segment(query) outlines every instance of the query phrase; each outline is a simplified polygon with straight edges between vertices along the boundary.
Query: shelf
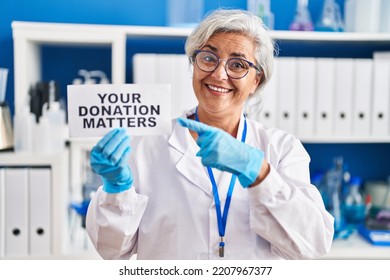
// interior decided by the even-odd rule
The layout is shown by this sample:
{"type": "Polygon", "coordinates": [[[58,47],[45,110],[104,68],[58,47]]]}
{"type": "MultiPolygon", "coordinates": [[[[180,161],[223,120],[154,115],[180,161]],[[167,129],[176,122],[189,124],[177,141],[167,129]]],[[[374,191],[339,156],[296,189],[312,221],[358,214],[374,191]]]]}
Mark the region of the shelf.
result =
{"type": "Polygon", "coordinates": [[[346,259],[355,260],[359,259],[363,260],[374,259],[390,259],[390,246],[379,246],[373,245],[367,241],[356,232],[350,236],[346,239],[338,239],[333,242],[331,251],[320,259],[346,259]]]}
{"type": "MultiPolygon", "coordinates": [[[[100,24],[80,24],[58,23],[26,22],[20,21],[14,21],[11,26],[15,32],[28,32],[32,32],[29,37],[34,39],[38,42],[57,43],[66,42],[73,43],[77,41],[84,43],[89,43],[94,42],[99,43],[109,43],[113,33],[120,34],[130,37],[142,38],[145,37],[170,37],[174,38],[187,37],[193,30],[193,28],[181,27],[147,26],[104,25],[100,24]],[[83,34],[88,34],[87,38],[83,34]]],[[[369,41],[373,42],[390,41],[390,33],[363,33],[341,32],[318,32],[296,31],[288,31],[272,30],[268,32],[272,38],[279,40],[317,41],[333,41],[356,42],[369,41]]]]}
{"type": "Polygon", "coordinates": [[[386,42],[390,41],[390,33],[362,33],[340,32],[316,32],[294,31],[270,31],[270,34],[274,39],[279,40],[304,41],[314,41],[345,42],[386,42]]]}
{"type": "Polygon", "coordinates": [[[65,237],[68,230],[67,219],[68,204],[69,200],[68,187],[69,161],[68,150],[64,148],[64,152],[53,154],[16,153],[12,152],[0,152],[0,166],[10,167],[39,166],[50,166],[51,170],[52,200],[52,218],[51,222],[52,224],[52,255],[49,257],[56,258],[61,256],[67,246],[65,237]]]}

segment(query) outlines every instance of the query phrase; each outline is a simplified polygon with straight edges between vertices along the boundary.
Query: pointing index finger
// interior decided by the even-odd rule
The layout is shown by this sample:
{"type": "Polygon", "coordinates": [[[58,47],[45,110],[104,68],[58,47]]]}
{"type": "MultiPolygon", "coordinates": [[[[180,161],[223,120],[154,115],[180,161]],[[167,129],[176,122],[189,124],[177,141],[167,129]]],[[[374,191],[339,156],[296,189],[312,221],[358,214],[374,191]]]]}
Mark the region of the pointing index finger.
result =
{"type": "Polygon", "coordinates": [[[209,128],[208,126],[204,124],[193,120],[181,118],[178,118],[178,123],[184,127],[185,127],[198,133],[199,134],[203,133],[209,130],[209,128]]]}

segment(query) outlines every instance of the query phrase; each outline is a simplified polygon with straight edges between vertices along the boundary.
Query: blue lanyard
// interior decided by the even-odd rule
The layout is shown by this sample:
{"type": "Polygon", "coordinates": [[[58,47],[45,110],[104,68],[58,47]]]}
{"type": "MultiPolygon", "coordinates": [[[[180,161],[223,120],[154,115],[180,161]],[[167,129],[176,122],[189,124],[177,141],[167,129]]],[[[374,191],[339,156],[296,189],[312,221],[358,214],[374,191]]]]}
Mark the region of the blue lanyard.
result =
{"type": "MultiPolygon", "coordinates": [[[[216,207],[216,212],[218,224],[218,228],[220,237],[219,250],[219,256],[224,258],[224,248],[225,244],[224,239],[229,209],[232,196],[235,183],[237,176],[233,174],[232,175],[224,207],[223,216],[221,212],[221,208],[219,196],[217,185],[211,167],[207,167],[207,169],[212,186],[213,190],[213,194],[216,207]]],[[[244,126],[241,139],[241,142],[245,143],[247,131],[247,126],[246,119],[244,119],[244,126]]],[[[195,119],[199,121],[197,110],[199,108],[196,108],[195,119]]]]}

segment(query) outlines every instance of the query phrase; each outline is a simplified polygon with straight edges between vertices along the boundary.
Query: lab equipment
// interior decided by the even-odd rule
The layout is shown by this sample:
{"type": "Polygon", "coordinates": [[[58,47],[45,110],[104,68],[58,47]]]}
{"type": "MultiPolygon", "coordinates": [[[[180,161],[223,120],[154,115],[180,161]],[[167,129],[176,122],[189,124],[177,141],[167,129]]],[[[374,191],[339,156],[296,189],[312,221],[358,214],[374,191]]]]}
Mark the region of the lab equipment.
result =
{"type": "Polygon", "coordinates": [[[373,245],[382,246],[390,246],[390,230],[382,230],[376,229],[378,230],[369,229],[363,225],[358,226],[358,231],[361,236],[362,236],[373,245]]]}
{"type": "Polygon", "coordinates": [[[24,105],[20,109],[15,112],[14,119],[14,148],[15,152],[19,153],[20,152],[29,153],[33,152],[33,142],[34,132],[36,129],[36,119],[34,114],[30,110],[30,102],[28,96],[24,105]]]}
{"type": "Polygon", "coordinates": [[[351,178],[348,188],[348,191],[343,204],[343,210],[345,217],[346,223],[353,226],[364,223],[366,214],[365,205],[361,191],[362,181],[360,177],[355,176],[351,178]]]}
{"type": "Polygon", "coordinates": [[[54,81],[49,81],[49,101],[47,105],[43,108],[43,114],[42,118],[46,118],[48,121],[50,132],[50,144],[49,142],[51,152],[59,152],[63,150],[65,143],[64,131],[64,127],[66,123],[65,111],[61,107],[59,102],[55,100],[55,93],[56,87],[54,81]]]}
{"type": "Polygon", "coordinates": [[[344,26],[338,3],[337,4],[335,0],[325,0],[320,18],[315,27],[316,31],[323,31],[334,32],[343,31],[344,27],[344,26]]]}
{"type": "Polygon", "coordinates": [[[310,13],[308,7],[308,0],[298,0],[296,10],[295,16],[293,21],[290,25],[289,29],[295,31],[312,31],[314,30],[314,26],[312,22],[310,13]]]}
{"type": "Polygon", "coordinates": [[[96,80],[91,77],[91,73],[88,71],[84,69],[80,69],[77,74],[83,77],[83,79],[75,79],[73,82],[73,84],[95,84],[96,82],[96,80]]]}
{"type": "Polygon", "coordinates": [[[212,167],[235,174],[243,187],[247,187],[255,181],[259,173],[259,171],[264,159],[264,153],[261,151],[241,142],[222,130],[204,124],[199,122],[187,119],[179,118],[178,123],[198,133],[199,136],[197,140],[200,150],[196,155],[202,158],[202,163],[206,166],[212,167]]]}
{"type": "Polygon", "coordinates": [[[97,84],[95,83],[103,84],[107,84],[111,83],[107,76],[104,72],[100,70],[96,70],[88,71],[84,69],[79,69],[78,74],[81,78],[78,77],[74,79],[73,80],[72,84],[76,85],[83,84],[97,84]]]}
{"type": "Polygon", "coordinates": [[[364,186],[366,193],[370,195],[372,198],[372,211],[374,215],[382,209],[390,209],[390,183],[389,183],[385,181],[367,181],[364,186]]]}
{"type": "Polygon", "coordinates": [[[99,175],[94,172],[91,168],[90,161],[90,151],[85,149],[83,160],[82,189],[82,197],[78,198],[71,202],[70,207],[73,211],[71,219],[71,224],[70,239],[72,242],[76,242],[78,230],[81,229],[83,234],[84,244],[84,248],[87,249],[88,247],[88,242],[86,231],[86,217],[89,205],[91,200],[97,191],[98,187],[102,185],[102,182],[99,175]],[[81,220],[81,224],[77,223],[81,220]]]}
{"type": "Polygon", "coordinates": [[[340,234],[344,232],[345,228],[345,222],[344,215],[342,209],[342,199],[341,194],[343,182],[343,167],[344,165],[342,157],[336,157],[334,160],[333,167],[327,171],[326,176],[326,186],[328,190],[327,194],[328,198],[328,203],[326,206],[327,210],[331,213],[334,218],[334,224],[335,238],[339,237],[340,234]]]}
{"type": "Polygon", "coordinates": [[[91,77],[98,78],[99,80],[99,84],[108,84],[110,83],[109,79],[108,79],[106,74],[102,71],[98,70],[92,70],[94,71],[90,71],[90,73],[91,77]]]}
{"type": "Polygon", "coordinates": [[[12,148],[14,140],[13,139],[13,129],[10,111],[8,106],[5,100],[6,88],[7,79],[8,73],[8,69],[0,68],[0,150],[12,148]]]}
{"type": "Polygon", "coordinates": [[[65,146],[65,128],[66,122],[65,111],[61,108],[60,104],[56,99],[56,85],[54,81],[50,81],[47,85],[48,86],[47,93],[47,100],[42,107],[42,113],[39,119],[38,125],[36,127],[34,132],[33,149],[36,153],[44,153],[49,154],[61,152],[65,146]]]}
{"type": "MultiPolygon", "coordinates": [[[[30,108],[31,112],[35,115],[37,124],[39,122],[45,108],[48,108],[48,104],[50,103],[50,82],[44,81],[39,81],[32,85],[29,89],[30,104],[30,108]]],[[[58,83],[54,81],[54,101],[60,101],[60,93],[58,83]]]]}
{"type": "Polygon", "coordinates": [[[126,129],[117,128],[112,130],[103,137],[92,149],[90,159],[92,170],[102,177],[103,185],[104,190],[109,193],[118,193],[126,190],[131,187],[133,180],[132,174],[127,162],[130,152],[130,137],[126,135],[126,129]]]}
{"type": "Polygon", "coordinates": [[[260,17],[267,28],[271,30],[274,29],[274,15],[271,11],[270,6],[270,0],[248,0],[247,3],[247,10],[260,17]]]}

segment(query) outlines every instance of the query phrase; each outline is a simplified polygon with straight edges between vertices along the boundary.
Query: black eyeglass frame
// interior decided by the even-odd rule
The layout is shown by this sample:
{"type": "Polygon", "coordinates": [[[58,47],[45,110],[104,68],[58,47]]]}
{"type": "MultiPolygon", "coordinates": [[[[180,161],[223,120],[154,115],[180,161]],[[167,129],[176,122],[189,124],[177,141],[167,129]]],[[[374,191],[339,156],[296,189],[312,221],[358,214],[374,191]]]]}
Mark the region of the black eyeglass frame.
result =
{"type": "Polygon", "coordinates": [[[227,70],[226,68],[228,64],[229,61],[235,59],[241,60],[247,63],[250,67],[254,68],[257,72],[259,75],[261,72],[261,68],[258,67],[253,63],[245,59],[241,58],[235,57],[225,60],[220,58],[214,53],[210,51],[204,50],[195,50],[191,58],[193,64],[195,62],[198,68],[202,71],[207,73],[211,73],[215,71],[218,67],[220,63],[221,60],[226,62],[224,68],[227,75],[232,79],[241,79],[245,77],[249,72],[249,68],[248,71],[241,77],[233,77],[229,75],[227,70]],[[196,60],[196,56],[200,53],[208,53],[214,56],[218,59],[218,62],[213,70],[209,71],[207,71],[201,68],[198,64],[196,60]]]}

